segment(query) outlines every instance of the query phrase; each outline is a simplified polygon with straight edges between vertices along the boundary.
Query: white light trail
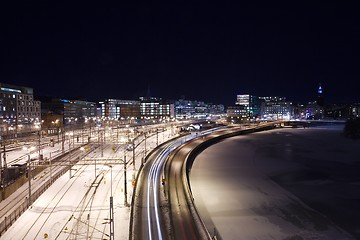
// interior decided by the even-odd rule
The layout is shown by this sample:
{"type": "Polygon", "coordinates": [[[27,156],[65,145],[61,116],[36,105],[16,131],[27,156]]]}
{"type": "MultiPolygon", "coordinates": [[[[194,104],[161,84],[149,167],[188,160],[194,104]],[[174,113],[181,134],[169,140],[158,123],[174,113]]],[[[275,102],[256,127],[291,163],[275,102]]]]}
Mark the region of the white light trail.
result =
{"type": "Polygon", "coordinates": [[[161,181],[157,181],[160,179],[163,169],[165,163],[168,157],[172,151],[183,143],[183,141],[188,141],[193,139],[197,137],[197,135],[190,135],[179,138],[177,141],[166,144],[164,147],[156,158],[152,165],[151,165],[148,177],[147,196],[147,211],[148,231],[149,239],[151,240],[155,237],[152,234],[152,228],[154,227],[152,223],[152,210],[155,215],[157,236],[156,239],[162,240],[163,238],[161,228],[160,218],[159,214],[160,210],[159,207],[160,203],[158,194],[160,193],[159,187],[161,181]],[[151,207],[151,200],[153,200],[154,207],[151,207]],[[153,190],[153,192],[150,191],[153,190]]]}

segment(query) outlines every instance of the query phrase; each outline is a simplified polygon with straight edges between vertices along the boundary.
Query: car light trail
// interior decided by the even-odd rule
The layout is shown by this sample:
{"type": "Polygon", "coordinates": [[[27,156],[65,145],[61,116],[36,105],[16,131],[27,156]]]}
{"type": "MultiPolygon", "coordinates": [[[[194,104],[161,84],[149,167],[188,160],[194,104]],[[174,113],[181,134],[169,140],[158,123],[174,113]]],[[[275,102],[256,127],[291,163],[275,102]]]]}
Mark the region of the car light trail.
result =
{"type": "Polygon", "coordinates": [[[162,234],[161,223],[159,214],[160,210],[159,207],[160,203],[159,198],[160,189],[159,186],[161,183],[161,178],[165,163],[168,157],[172,151],[183,143],[184,139],[187,141],[193,139],[197,135],[191,136],[193,135],[185,137],[179,138],[178,141],[167,144],[161,151],[151,166],[148,176],[147,195],[147,212],[148,232],[148,236],[150,240],[154,238],[154,239],[158,239],[162,240],[163,238],[162,234]],[[155,214],[155,225],[153,222],[153,217],[155,214]],[[153,236],[153,232],[157,232],[157,236],[153,236]]]}
{"type": "Polygon", "coordinates": [[[156,223],[157,239],[163,239],[162,234],[159,213],[159,195],[158,197],[159,189],[159,183],[160,175],[162,167],[165,162],[166,158],[170,152],[169,150],[172,144],[167,145],[156,158],[150,169],[148,177],[147,196],[147,209],[148,229],[149,239],[152,239],[152,227],[151,210],[152,208],[155,214],[156,223]],[[151,206],[151,200],[153,200],[153,209],[151,206]]]}

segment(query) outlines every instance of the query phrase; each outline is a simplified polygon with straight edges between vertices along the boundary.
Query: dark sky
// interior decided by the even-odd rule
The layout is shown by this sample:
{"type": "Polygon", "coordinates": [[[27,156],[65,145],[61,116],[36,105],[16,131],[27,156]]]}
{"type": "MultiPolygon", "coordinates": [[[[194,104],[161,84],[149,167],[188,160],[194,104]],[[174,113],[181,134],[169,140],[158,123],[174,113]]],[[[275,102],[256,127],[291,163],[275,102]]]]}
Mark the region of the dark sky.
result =
{"type": "Polygon", "coordinates": [[[107,4],[103,1],[78,3],[58,1],[5,1],[17,3],[0,3],[0,82],[33,87],[36,95],[46,95],[83,98],[96,102],[106,98],[135,99],[146,94],[148,87],[152,96],[168,99],[177,99],[183,96],[188,99],[231,105],[235,102],[237,94],[249,93],[260,96],[280,95],[295,101],[315,101],[318,83],[322,82],[325,99],[329,102],[352,102],[360,100],[359,91],[355,84],[359,82],[360,32],[358,7],[344,1],[291,1],[276,5],[272,0],[270,4],[226,4],[219,0],[215,6],[204,2],[189,4],[181,2],[166,5],[154,4],[120,4],[115,1],[107,4]]]}

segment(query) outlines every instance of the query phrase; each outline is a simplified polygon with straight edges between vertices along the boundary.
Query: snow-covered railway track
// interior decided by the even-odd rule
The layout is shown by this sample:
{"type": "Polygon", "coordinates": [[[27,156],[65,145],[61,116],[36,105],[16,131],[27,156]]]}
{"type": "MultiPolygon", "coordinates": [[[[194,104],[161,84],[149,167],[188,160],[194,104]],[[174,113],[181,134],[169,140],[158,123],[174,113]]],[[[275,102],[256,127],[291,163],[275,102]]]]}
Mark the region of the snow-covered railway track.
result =
{"type": "MultiPolygon", "coordinates": [[[[80,165],[80,169],[77,170],[79,174],[74,175],[72,181],[68,181],[62,186],[58,190],[52,199],[47,203],[46,207],[43,207],[41,211],[40,210],[40,215],[34,220],[33,218],[32,224],[28,229],[22,239],[26,239],[29,234],[36,239],[40,234],[43,228],[46,224],[51,215],[59,210],[57,207],[61,202],[68,194],[68,193],[72,187],[76,184],[76,181],[80,176],[86,169],[88,166],[84,165],[80,165]],[[37,230],[37,232],[34,236],[34,232],[32,231],[35,227],[37,230]]],[[[31,207],[31,211],[36,211],[36,207],[31,207]]]]}
{"type": "MultiPolygon", "coordinates": [[[[102,162],[96,165],[96,177],[94,177],[94,165],[90,164],[84,164],[85,160],[80,160],[78,165],[74,165],[71,180],[66,173],[54,184],[54,189],[50,190],[51,196],[44,194],[47,198],[34,203],[30,211],[30,215],[34,216],[19,234],[18,239],[38,239],[48,235],[50,239],[105,239],[109,238],[108,230],[109,224],[104,224],[104,220],[109,219],[109,211],[103,211],[109,208],[107,204],[110,191],[108,187],[104,186],[107,178],[112,170],[109,166],[115,163],[111,161],[115,156],[108,156],[110,160],[102,162]]],[[[123,177],[123,172],[122,165],[118,163],[114,174],[115,178],[119,179],[123,177]]],[[[123,150],[118,146],[112,154],[114,155],[123,150]]],[[[91,157],[96,159],[100,154],[98,150],[97,153],[93,153],[91,157]]],[[[110,146],[105,146],[104,152],[111,152],[110,146]]],[[[115,187],[119,187],[120,181],[116,182],[115,187]]],[[[110,178],[107,184],[110,184],[110,178]]]]}

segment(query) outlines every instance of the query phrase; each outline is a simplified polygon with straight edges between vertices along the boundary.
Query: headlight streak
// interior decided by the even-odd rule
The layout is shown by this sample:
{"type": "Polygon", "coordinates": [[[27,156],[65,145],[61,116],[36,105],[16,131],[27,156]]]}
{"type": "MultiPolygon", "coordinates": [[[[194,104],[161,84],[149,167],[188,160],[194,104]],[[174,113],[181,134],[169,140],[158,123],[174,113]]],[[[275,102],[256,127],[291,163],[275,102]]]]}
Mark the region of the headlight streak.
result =
{"type": "Polygon", "coordinates": [[[159,184],[160,184],[158,180],[161,172],[162,167],[167,157],[170,153],[171,146],[175,145],[174,144],[170,144],[166,146],[156,158],[150,169],[150,171],[148,177],[148,183],[147,190],[148,188],[147,205],[147,209],[148,228],[149,238],[152,239],[152,233],[151,214],[150,210],[151,206],[151,201],[150,203],[151,197],[151,189],[153,189],[152,196],[154,205],[154,209],[156,222],[156,229],[158,234],[158,238],[156,239],[163,239],[161,229],[159,213],[159,198],[158,200],[159,184]]]}
{"type": "Polygon", "coordinates": [[[186,139],[186,141],[192,140],[193,138],[198,137],[195,135],[191,135],[180,138],[175,142],[170,143],[165,146],[164,147],[156,158],[152,165],[151,165],[148,177],[147,196],[147,211],[148,231],[148,235],[150,240],[154,238],[161,240],[163,239],[161,228],[159,212],[159,198],[158,193],[160,192],[159,188],[161,183],[158,181],[164,169],[164,164],[171,152],[183,143],[183,139],[186,139]],[[152,209],[155,213],[157,237],[152,236],[152,228],[154,227],[151,221],[152,220],[151,211],[152,209]],[[154,204],[153,209],[151,206],[151,198],[154,204]],[[153,192],[150,191],[153,189],[153,192]]]}
{"type": "MultiPolygon", "coordinates": [[[[163,180],[167,174],[165,170],[166,163],[171,154],[182,145],[187,142],[191,141],[195,139],[197,144],[207,140],[207,135],[212,133],[215,135],[219,135],[215,132],[226,132],[226,129],[222,128],[217,128],[215,129],[209,129],[202,131],[188,134],[172,140],[159,146],[156,152],[151,159],[145,165],[145,175],[147,172],[147,185],[143,186],[143,190],[139,192],[142,197],[142,203],[139,207],[140,214],[139,215],[140,219],[138,220],[140,228],[138,229],[141,239],[160,240],[167,239],[172,233],[169,229],[165,228],[169,226],[165,222],[168,218],[168,212],[163,212],[162,207],[163,203],[166,211],[170,200],[164,195],[165,191],[164,187],[170,184],[169,179],[164,179],[164,185],[163,180]]],[[[146,179],[145,181],[146,176],[142,175],[145,185],[146,179]]],[[[181,162],[175,161],[175,164],[181,164],[181,162]]]]}

